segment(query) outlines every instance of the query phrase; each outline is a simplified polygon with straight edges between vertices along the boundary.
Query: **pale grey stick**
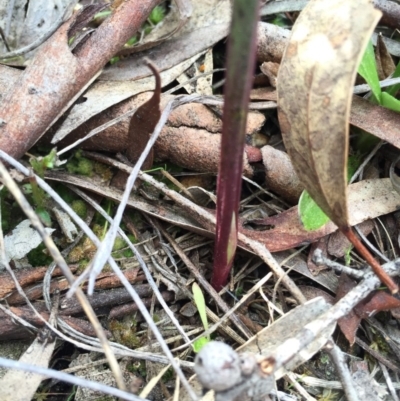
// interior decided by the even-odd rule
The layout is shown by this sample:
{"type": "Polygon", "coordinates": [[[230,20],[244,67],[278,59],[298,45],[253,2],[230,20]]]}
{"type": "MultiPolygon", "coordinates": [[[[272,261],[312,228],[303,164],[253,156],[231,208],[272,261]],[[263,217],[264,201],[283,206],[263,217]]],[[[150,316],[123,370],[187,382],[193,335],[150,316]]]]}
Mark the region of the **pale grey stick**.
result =
{"type": "Polygon", "coordinates": [[[96,391],[100,391],[104,393],[109,394],[127,401],[149,401],[147,400],[124,391],[96,382],[87,380],[77,376],[57,371],[52,369],[40,367],[0,357],[0,366],[7,368],[22,370],[38,374],[75,385],[92,389],[96,391]]]}
{"type": "Polygon", "coordinates": [[[343,354],[337,345],[336,345],[331,338],[325,348],[331,357],[334,363],[341,382],[346,396],[348,401],[360,401],[353,383],[352,377],[350,372],[343,357],[343,354]]]}

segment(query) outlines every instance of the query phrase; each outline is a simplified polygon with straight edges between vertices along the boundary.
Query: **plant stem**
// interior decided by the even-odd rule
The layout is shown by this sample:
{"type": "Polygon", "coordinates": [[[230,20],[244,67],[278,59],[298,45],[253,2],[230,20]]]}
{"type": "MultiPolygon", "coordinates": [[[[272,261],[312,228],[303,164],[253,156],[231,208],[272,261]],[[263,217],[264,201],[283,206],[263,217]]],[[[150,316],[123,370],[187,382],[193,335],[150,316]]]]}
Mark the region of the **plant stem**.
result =
{"type": "Polygon", "coordinates": [[[249,97],[252,84],[255,64],[256,40],[259,5],[259,0],[233,0],[233,11],[228,46],[226,83],[224,97],[223,123],[221,149],[221,157],[217,187],[217,219],[213,274],[211,284],[218,291],[225,285],[231,269],[237,245],[238,219],[238,211],[240,199],[246,124],[247,120],[249,97]]]}
{"type": "Polygon", "coordinates": [[[353,245],[360,254],[371,267],[374,272],[378,277],[382,283],[386,285],[392,294],[396,294],[399,289],[397,284],[393,280],[383,269],[380,265],[374,258],[369,251],[359,239],[355,234],[351,227],[340,228],[340,230],[353,245]]]}

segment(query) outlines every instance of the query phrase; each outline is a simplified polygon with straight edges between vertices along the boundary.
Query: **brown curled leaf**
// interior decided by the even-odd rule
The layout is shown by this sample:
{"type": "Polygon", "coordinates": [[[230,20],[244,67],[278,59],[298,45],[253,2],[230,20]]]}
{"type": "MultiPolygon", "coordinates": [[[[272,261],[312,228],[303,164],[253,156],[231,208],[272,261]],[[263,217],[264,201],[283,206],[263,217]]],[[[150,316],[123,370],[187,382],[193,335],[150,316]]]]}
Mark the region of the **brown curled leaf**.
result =
{"type": "MultiPolygon", "coordinates": [[[[146,146],[150,136],[153,132],[157,124],[160,117],[161,79],[160,75],[155,65],[148,59],[146,63],[153,73],[155,78],[155,88],[152,97],[147,101],[141,105],[133,115],[130,121],[128,132],[128,140],[126,154],[128,161],[133,164],[136,163],[146,146]]],[[[128,177],[126,173],[119,171],[113,179],[112,184],[113,185],[120,189],[124,188],[128,177]]],[[[152,148],[147,157],[143,163],[141,169],[146,170],[150,169],[153,163],[154,155],[154,151],[152,148]]]]}
{"type": "MultiPolygon", "coordinates": [[[[138,159],[146,146],[150,136],[153,132],[157,124],[160,117],[161,78],[157,68],[149,59],[146,63],[155,76],[155,89],[152,96],[148,101],[141,105],[131,119],[128,134],[128,148],[126,154],[130,163],[135,163],[138,159]]],[[[153,161],[153,151],[152,149],[142,166],[143,170],[149,169],[152,165],[153,161]]]]}

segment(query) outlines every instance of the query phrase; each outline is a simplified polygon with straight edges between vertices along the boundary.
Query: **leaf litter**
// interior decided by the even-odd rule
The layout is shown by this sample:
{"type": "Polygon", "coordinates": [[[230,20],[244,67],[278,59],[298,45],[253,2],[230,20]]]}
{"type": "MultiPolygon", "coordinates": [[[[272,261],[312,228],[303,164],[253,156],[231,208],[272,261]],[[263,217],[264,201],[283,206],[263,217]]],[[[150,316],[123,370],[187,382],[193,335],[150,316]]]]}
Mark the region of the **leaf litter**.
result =
{"type": "MultiPolygon", "coordinates": [[[[242,211],[239,228],[239,247],[250,251],[258,256],[240,252],[237,258],[237,270],[242,263],[250,273],[243,274],[246,270],[232,277],[231,290],[235,290],[240,299],[240,291],[248,291],[257,279],[251,272],[252,261],[260,257],[271,267],[279,279],[292,294],[277,285],[265,285],[261,294],[255,296],[254,305],[262,305],[263,312],[258,312],[257,318],[251,305],[243,305],[244,313],[232,313],[232,320],[214,318],[220,328],[218,332],[230,336],[232,345],[241,344],[252,335],[240,319],[262,320],[262,325],[269,326],[264,330],[255,329],[258,335],[249,340],[257,343],[257,347],[246,350],[252,353],[262,352],[255,363],[250,355],[245,370],[240,374],[250,379],[255,386],[261,383],[261,393],[249,392],[248,385],[242,386],[241,379],[234,385],[231,393],[222,395],[217,392],[216,399],[227,400],[244,393],[256,400],[264,390],[273,391],[270,379],[272,372],[276,372],[299,351],[310,345],[315,347],[315,352],[319,351],[330,339],[331,329],[318,340],[324,327],[333,327],[339,319],[339,326],[347,313],[348,327],[352,327],[346,335],[350,343],[357,341],[359,345],[363,342],[355,336],[360,325],[366,327],[362,320],[368,321],[370,314],[393,309],[392,320],[396,316],[394,308],[398,307],[396,298],[381,290],[377,292],[378,280],[370,273],[364,273],[365,279],[358,286],[345,289],[342,282],[337,283],[337,276],[331,271],[320,272],[316,277],[308,270],[305,257],[307,252],[303,250],[293,255],[289,252],[281,252],[296,247],[311,244],[337,230],[335,224],[330,222],[315,231],[306,231],[298,217],[297,208],[286,209],[288,204],[296,204],[303,187],[299,182],[303,182],[304,187],[309,188],[297,166],[298,161],[294,158],[290,161],[283,155],[289,169],[287,175],[279,173],[282,159],[273,160],[270,153],[284,151],[277,128],[269,128],[265,131],[268,124],[277,127],[276,116],[271,112],[257,112],[251,114],[249,120],[255,122],[254,128],[248,128],[246,141],[252,144],[247,146],[244,173],[254,181],[260,182],[260,171],[263,178],[267,176],[267,184],[259,189],[250,186],[243,190],[242,211]],[[337,296],[337,303],[333,308],[326,304],[311,317],[309,322],[302,322],[300,318],[305,313],[300,309],[294,309],[288,313],[284,313],[295,307],[295,300],[300,304],[310,297],[314,298],[314,302],[321,302],[317,291],[312,294],[304,290],[303,295],[300,289],[306,287],[297,284],[314,282],[320,284],[337,296]],[[274,315],[283,314],[282,320],[287,321],[290,329],[285,328],[284,331],[289,333],[287,337],[281,334],[267,332],[269,328],[273,328],[274,315]],[[254,137],[261,129],[269,142],[268,146],[258,152],[254,137]],[[296,278],[296,283],[292,283],[275,265],[276,260],[288,269],[291,277],[296,278]],[[264,343],[266,337],[278,342],[271,348],[264,343]],[[281,251],[274,260],[263,246],[274,252],[281,251]],[[296,183],[295,191],[288,188],[293,179],[296,183]],[[294,330],[294,321],[300,321],[294,330]],[[278,178],[272,177],[274,169],[278,178]],[[350,313],[357,313],[354,318],[350,313]],[[361,300],[369,296],[365,302],[361,300]],[[308,331],[304,331],[304,324],[308,331]],[[347,294],[342,298],[341,294],[347,294]]],[[[143,239],[142,232],[147,230],[149,235],[158,238],[152,252],[160,252],[163,259],[156,259],[150,251],[145,258],[122,255],[123,251],[116,250],[111,257],[123,266],[138,266],[140,261],[142,268],[147,264],[155,278],[168,287],[168,281],[174,275],[177,281],[167,289],[175,289],[171,292],[161,291],[161,298],[171,303],[170,296],[174,294],[176,298],[182,291],[184,286],[202,275],[209,275],[205,267],[210,265],[212,253],[204,241],[204,237],[212,237],[214,230],[213,204],[209,203],[203,214],[194,204],[191,210],[186,200],[175,196],[171,197],[173,190],[155,184],[154,180],[141,175],[147,184],[140,188],[139,193],[130,195],[128,204],[134,208],[162,220],[193,260],[193,266],[200,271],[193,276],[187,276],[180,261],[183,256],[179,256],[165,242],[165,238],[159,233],[160,228],[146,220],[146,224],[136,215],[124,218],[124,224],[131,228],[131,235],[143,239]],[[190,238],[197,238],[192,234],[188,235],[187,232],[194,232],[200,235],[194,248],[184,243],[190,238]],[[172,265],[173,271],[168,272],[172,265]]],[[[48,131],[48,137],[58,141],[63,138],[63,144],[71,143],[99,126],[111,118],[119,118],[125,114],[124,122],[115,122],[117,130],[107,132],[108,128],[100,134],[89,139],[83,146],[92,150],[111,150],[115,152],[129,153],[129,124],[134,109],[140,109],[150,97],[151,93],[140,94],[133,100],[129,99],[132,95],[154,89],[154,78],[143,78],[143,60],[141,55],[120,60],[120,65],[115,64],[106,68],[98,81],[80,98],[83,102],[75,104],[64,121],[56,124],[52,130],[48,131]],[[83,126],[91,117],[90,126],[83,126]],[[108,110],[112,105],[116,112],[108,110]],[[140,79],[148,79],[141,84],[140,79]],[[105,139],[106,135],[114,140],[105,139]],[[136,81],[126,81],[131,78],[136,81]],[[106,95],[103,88],[108,91],[106,95]],[[130,78],[125,74],[131,74],[130,78]],[[122,101],[123,103],[113,106],[122,101]]],[[[346,140],[333,138],[334,145],[326,144],[324,139],[313,145],[313,151],[322,155],[315,164],[316,172],[321,169],[329,172],[327,181],[328,189],[323,189],[323,208],[339,227],[350,226],[396,211],[399,204],[398,194],[393,188],[396,184],[391,172],[391,180],[386,178],[365,179],[346,188],[346,170],[343,166],[346,162],[346,140]],[[341,174],[333,174],[335,168],[341,169],[341,174]],[[333,150],[342,156],[339,162],[333,150]],[[334,158],[335,162],[329,162],[328,154],[334,158]],[[327,146],[324,150],[319,149],[319,144],[327,146]],[[331,195],[337,196],[333,203],[331,195]]],[[[206,106],[191,102],[176,109],[176,115],[169,118],[169,127],[163,129],[155,145],[154,154],[156,162],[171,163],[179,167],[178,172],[171,172],[177,179],[188,174],[188,169],[212,177],[217,171],[219,160],[218,152],[221,127],[221,100],[214,96],[207,101],[210,105],[206,106]],[[210,122],[205,125],[205,117],[200,117],[201,109],[210,116],[210,122]],[[184,120],[191,116],[191,128],[184,120]],[[215,158],[212,163],[208,164],[207,158],[215,158]],[[198,158],[203,154],[204,163],[198,158]],[[184,153],[185,141],[187,153],[184,153]],[[203,151],[197,150],[202,146],[203,151]]],[[[180,77],[179,81],[185,88],[185,79],[198,74],[198,70],[203,68],[203,61],[198,61],[204,51],[215,44],[219,39],[226,36],[227,28],[226,20],[222,17],[227,10],[227,1],[217,5],[213,4],[214,10],[224,11],[220,14],[216,13],[215,26],[221,25],[215,31],[204,23],[204,15],[194,6],[191,20],[200,22],[192,37],[186,21],[179,29],[178,36],[174,33],[174,28],[170,29],[171,35],[161,38],[170,42],[170,47],[166,46],[167,52],[158,47],[156,41],[152,45],[155,49],[143,50],[154,55],[160,52],[155,61],[157,68],[174,70],[168,78],[161,72],[162,83],[163,87],[178,77],[190,66],[196,71],[180,77]],[[187,48],[192,47],[193,53],[187,53],[180,59],[168,59],[165,54],[179,49],[177,44],[186,43],[187,48]],[[203,45],[193,46],[195,35],[204,40],[203,45]],[[207,29],[210,35],[208,43],[205,36],[207,29]],[[175,68],[176,63],[183,61],[179,68],[175,68]]],[[[371,133],[397,146],[397,113],[355,96],[352,101],[353,105],[349,118],[350,123],[371,133]]],[[[108,167],[100,168],[97,164],[96,177],[84,178],[61,172],[47,172],[47,179],[77,186],[106,198],[119,202],[123,195],[117,189],[105,186],[109,176],[108,167]]],[[[263,62],[281,63],[282,55],[289,36],[288,31],[272,28],[268,32],[265,23],[260,23],[259,32],[264,33],[259,43],[263,40],[268,44],[265,34],[271,35],[279,46],[273,55],[264,49],[264,57],[259,50],[258,59],[260,67],[263,62]],[[265,54],[273,58],[265,60],[265,54]]],[[[321,55],[311,46],[305,59],[306,64],[312,59],[319,63],[321,70],[321,81],[325,86],[318,87],[322,92],[316,91],[316,99],[320,95],[333,94],[332,86],[326,86],[324,67],[343,73],[344,66],[350,66],[339,59],[337,69],[322,59],[321,55]]],[[[5,66],[1,70],[6,72],[1,78],[5,83],[2,98],[8,102],[9,97],[4,97],[4,93],[13,93],[12,85],[24,87],[25,83],[21,85],[18,73],[9,71],[5,66]]],[[[382,231],[375,228],[373,232],[375,242],[383,249],[388,249],[390,240],[394,251],[393,258],[395,258],[398,245],[395,237],[390,238],[382,231]]],[[[136,334],[132,325],[127,324],[131,331],[129,338],[130,344],[137,344],[137,335],[141,342],[154,342],[152,335],[147,333],[146,326],[142,326],[144,334],[136,334]]],[[[174,384],[160,384],[158,395],[152,393],[153,399],[167,399],[179,387],[174,384]]],[[[390,65],[390,55],[382,49],[381,42],[377,59],[381,74],[388,74],[386,65],[390,65]]],[[[261,71],[265,72],[271,85],[266,92],[262,86],[263,93],[270,93],[269,99],[276,99],[276,91],[274,95],[275,73],[265,64],[261,71]]],[[[330,249],[330,252],[340,255],[344,252],[353,265],[361,266],[356,253],[347,250],[348,243],[339,246],[340,251],[330,249]]],[[[105,333],[128,342],[127,335],[116,334],[128,331],[110,319],[111,326],[115,328],[105,333]]],[[[160,348],[152,348],[150,352],[146,350],[146,355],[125,350],[131,357],[156,359],[160,348]]],[[[49,117],[37,130],[38,135],[31,142],[27,143],[26,150],[54,123],[49,117]]],[[[64,321],[81,331],[85,330],[82,319],[63,317],[64,321]]],[[[84,158],[101,160],[115,167],[121,167],[121,163],[111,161],[92,153],[85,153],[84,158]]],[[[45,293],[48,299],[57,287],[65,291],[69,287],[53,281],[45,293]]],[[[368,22],[368,29],[359,25],[361,41],[369,40],[372,23],[368,22]]],[[[161,313],[155,300],[148,298],[145,305],[156,315],[161,313]]],[[[345,266],[336,266],[331,269],[341,269],[360,280],[360,272],[345,266]]],[[[309,191],[314,198],[315,194],[320,204],[320,178],[311,178],[313,185],[317,184],[317,190],[309,191]]],[[[184,337],[174,337],[174,333],[170,332],[168,341],[182,345],[189,340],[184,337]]],[[[346,394],[353,392],[349,379],[340,375],[346,394]]],[[[320,123],[317,111],[312,110],[316,128],[321,127],[326,130],[326,125],[320,123]]],[[[306,95],[309,89],[301,90],[295,89],[297,108],[300,104],[300,95],[306,95]]],[[[355,12],[354,16],[343,22],[348,25],[354,20],[361,18],[360,12],[355,12]]],[[[385,161],[385,151],[388,147],[384,146],[375,157],[385,161]]],[[[316,356],[311,362],[307,362],[314,352],[304,355],[303,363],[314,364],[316,356]]],[[[158,377],[156,372],[152,371],[149,364],[146,377],[158,377]]],[[[27,312],[15,308],[16,313],[29,320],[27,312]]],[[[367,335],[362,337],[367,341],[375,341],[373,336],[367,329],[367,335]]],[[[332,36],[339,43],[346,41],[348,37],[344,36],[332,36]]],[[[144,255],[146,244],[139,244],[136,249],[144,255]]],[[[352,79],[343,86],[350,91],[354,74],[350,73],[352,79]]],[[[162,108],[172,99],[162,95],[162,108]]],[[[15,151],[8,152],[18,157],[24,152],[20,148],[15,151]]],[[[191,324],[197,319],[196,326],[200,326],[198,316],[190,322],[181,317],[182,321],[191,324]]],[[[8,125],[7,117],[0,114],[3,127],[8,125]]],[[[156,171],[153,173],[158,179],[157,168],[171,169],[167,164],[162,167],[154,166],[156,171]]],[[[344,104],[352,98],[347,91],[346,97],[340,101],[344,104]]],[[[383,267],[388,273],[393,274],[393,265],[383,267]]],[[[121,352],[118,344],[110,343],[115,352],[121,352]]],[[[297,21],[298,25],[307,14],[307,8],[297,21]]],[[[287,372],[285,378],[286,382],[291,382],[292,376],[287,372]]],[[[309,168],[305,177],[311,177],[314,170],[309,168]]],[[[374,353],[380,363],[385,363],[385,359],[374,353]]],[[[192,340],[196,340],[196,335],[203,336],[202,331],[197,331],[192,340]]],[[[105,206],[113,215],[114,206],[105,206]]],[[[254,263],[254,272],[258,272],[259,263],[254,263]]],[[[278,79],[278,95],[283,81],[278,79]]],[[[393,370],[393,361],[388,361],[388,368],[393,370]]],[[[279,94],[278,104],[282,109],[282,98],[279,94]]],[[[114,292],[115,300],[110,302],[117,302],[119,292],[114,292]]],[[[337,20],[342,20],[345,13],[339,13],[337,20]]],[[[339,371],[348,369],[338,363],[339,371]]],[[[326,253],[323,263],[329,266],[326,253]]],[[[93,245],[87,244],[85,249],[94,249],[93,245]]],[[[94,304],[94,308],[99,312],[100,304],[94,304]]],[[[354,389],[358,382],[353,375],[354,389]]],[[[315,69],[313,77],[318,79],[318,73],[315,69]]],[[[388,389],[393,384],[389,376],[388,389]]],[[[54,108],[60,112],[60,106],[55,104],[54,108]]],[[[290,145],[286,142],[286,147],[290,154],[290,145]]],[[[153,128],[158,118],[151,121],[153,128]]],[[[341,31],[334,25],[334,32],[341,31]]],[[[316,35],[316,40],[322,40],[321,36],[316,35]]],[[[344,110],[339,117],[346,117],[344,110]]],[[[211,326],[209,330],[213,331],[218,328],[211,326]]],[[[96,235],[101,238],[100,231],[96,231],[96,235]]],[[[135,302],[135,307],[140,309],[139,303],[135,302]]],[[[187,363],[182,356],[181,364],[187,363]]],[[[68,106],[73,105],[74,96],[68,106]]],[[[229,304],[231,298],[224,298],[229,304]]],[[[182,333],[178,325],[177,333],[182,333]]],[[[318,390],[307,389],[312,393],[318,390]]],[[[184,14],[182,21],[189,15],[184,14]]],[[[46,320],[49,315],[43,314],[46,320]]],[[[178,95],[174,101],[180,100],[178,95]]],[[[397,158],[392,156],[391,162],[397,158]]],[[[31,319],[32,324],[38,324],[31,319]]],[[[67,330],[65,325],[61,330],[67,330]]],[[[71,336],[71,331],[65,331],[71,336]]],[[[297,388],[300,392],[306,390],[297,388]]],[[[332,116],[337,113],[329,112],[332,116]]],[[[103,233],[107,230],[103,226],[103,233]]],[[[114,269],[114,262],[110,262],[114,269]]],[[[288,369],[295,369],[292,365],[288,369]]],[[[137,314],[135,319],[140,319],[137,314]]],[[[285,59],[281,65],[285,65],[285,59]]],[[[163,363],[168,359],[164,358],[163,363]]]]}

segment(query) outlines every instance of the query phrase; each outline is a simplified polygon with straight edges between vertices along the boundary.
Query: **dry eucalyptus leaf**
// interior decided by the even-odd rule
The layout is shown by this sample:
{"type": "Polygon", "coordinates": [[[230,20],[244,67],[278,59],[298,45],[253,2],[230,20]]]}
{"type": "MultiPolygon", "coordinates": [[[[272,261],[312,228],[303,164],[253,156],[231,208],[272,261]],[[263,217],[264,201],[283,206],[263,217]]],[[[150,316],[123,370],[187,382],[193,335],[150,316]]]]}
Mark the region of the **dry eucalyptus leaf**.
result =
{"type": "MultiPolygon", "coordinates": [[[[145,76],[147,77],[131,81],[123,81],[119,82],[111,81],[99,81],[92,85],[90,89],[82,96],[83,103],[76,103],[72,108],[68,116],[58,129],[52,140],[52,143],[57,143],[69,134],[73,130],[78,127],[92,117],[106,109],[136,94],[154,89],[154,80],[153,76],[145,76]]],[[[200,55],[196,55],[161,73],[163,85],[166,85],[170,83],[193,63],[200,55]]],[[[156,63],[153,57],[152,61],[156,63]]]]}
{"type": "Polygon", "coordinates": [[[396,66],[384,42],[381,34],[379,34],[377,40],[377,44],[375,52],[376,61],[378,74],[380,80],[383,80],[391,76],[395,70],[396,66]]]}
{"type": "MultiPolygon", "coordinates": [[[[155,77],[156,85],[153,95],[149,100],[140,106],[132,117],[130,123],[128,137],[130,144],[126,152],[128,159],[131,163],[136,163],[146,146],[150,136],[153,132],[160,116],[161,78],[157,69],[152,63],[147,62],[148,66],[152,71],[155,77]]],[[[150,169],[153,163],[153,151],[152,149],[142,166],[143,171],[144,170],[150,169]]]]}
{"type": "Polygon", "coordinates": [[[347,184],[348,126],[352,89],[358,65],[368,40],[381,15],[372,5],[369,0],[341,0],[331,3],[321,0],[311,0],[300,15],[293,28],[290,42],[286,49],[279,72],[278,83],[278,111],[284,142],[301,182],[325,213],[341,228],[349,225],[347,205],[347,184]]]}
{"type": "MultiPolygon", "coordinates": [[[[252,230],[243,228],[241,231],[250,238],[260,241],[272,252],[276,252],[282,250],[287,249],[313,242],[337,230],[337,227],[331,222],[314,231],[309,231],[305,230],[298,217],[298,208],[296,206],[277,215],[263,219],[253,221],[253,223],[266,226],[266,231],[252,230]]],[[[382,179],[366,180],[353,184],[349,186],[349,198],[348,202],[350,221],[351,226],[358,224],[366,220],[375,218],[392,212],[398,210],[400,203],[400,195],[394,191],[389,178],[382,179]]]]}
{"type": "Polygon", "coordinates": [[[4,57],[9,58],[4,61],[11,65],[20,66],[26,65],[27,61],[31,59],[35,53],[35,51],[61,24],[72,12],[77,0],[61,0],[57,1],[39,0],[32,1],[20,0],[6,1],[0,2],[0,27],[3,31],[7,44],[0,40],[0,59],[4,57]]]}

